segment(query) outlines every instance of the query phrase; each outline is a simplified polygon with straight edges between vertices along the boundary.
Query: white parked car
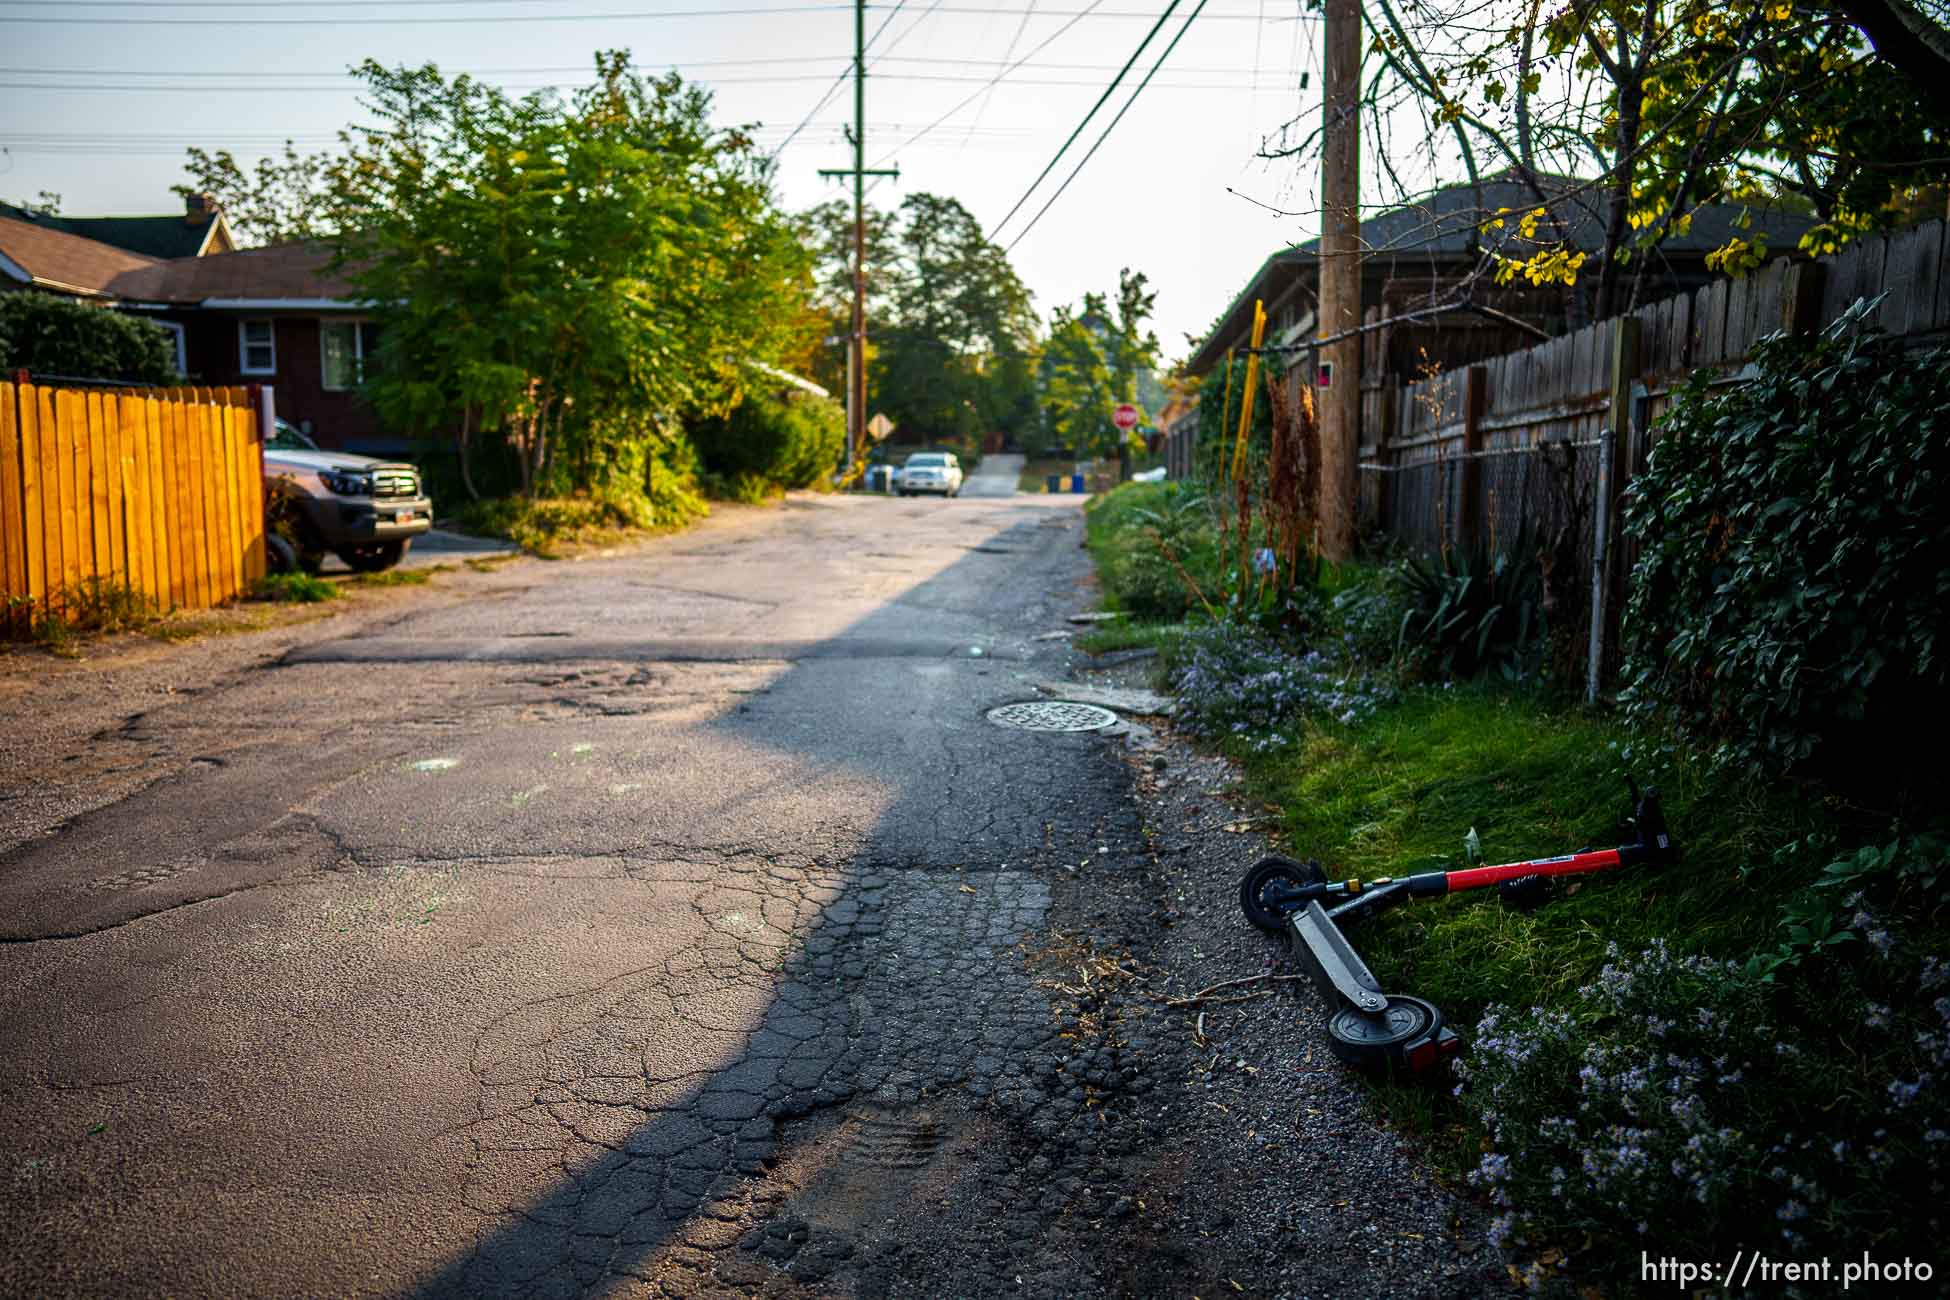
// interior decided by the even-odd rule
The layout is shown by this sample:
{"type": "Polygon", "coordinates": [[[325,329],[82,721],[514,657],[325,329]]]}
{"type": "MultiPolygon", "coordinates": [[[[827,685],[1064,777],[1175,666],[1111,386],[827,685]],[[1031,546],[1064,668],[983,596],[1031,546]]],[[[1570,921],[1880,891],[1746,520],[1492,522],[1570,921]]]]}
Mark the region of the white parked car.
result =
{"type": "Polygon", "coordinates": [[[939,493],[946,497],[958,496],[963,482],[963,473],[956,456],[951,453],[918,453],[908,457],[900,471],[896,483],[898,494],[904,496],[919,493],[939,493]]]}

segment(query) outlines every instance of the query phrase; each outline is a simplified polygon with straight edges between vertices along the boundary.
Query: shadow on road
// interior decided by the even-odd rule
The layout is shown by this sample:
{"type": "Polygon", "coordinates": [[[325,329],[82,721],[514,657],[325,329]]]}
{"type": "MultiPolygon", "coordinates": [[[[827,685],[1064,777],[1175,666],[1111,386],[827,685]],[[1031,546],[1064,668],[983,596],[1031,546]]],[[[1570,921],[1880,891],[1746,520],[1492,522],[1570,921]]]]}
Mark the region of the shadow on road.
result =
{"type": "Polygon", "coordinates": [[[931,1265],[862,1231],[908,1208],[934,1157],[974,1115],[1061,1158],[1064,1135],[1098,1129],[1101,1120],[1043,1068],[1060,1044],[1048,994],[1033,983],[1021,950],[1044,922],[1052,880],[1106,850],[1127,859],[1138,837],[1122,764],[1099,737],[1014,733],[986,723],[985,708],[1035,695],[1027,684],[1034,633],[1059,624],[1086,569],[1067,513],[971,533],[982,547],[845,630],[834,644],[962,635],[984,652],[879,663],[837,654],[798,661],[763,695],[707,724],[707,730],[888,787],[888,803],[857,849],[836,860],[782,861],[764,854],[726,863],[694,898],[709,937],[665,966],[528,1009],[483,1031],[474,1062],[485,1089],[468,1198],[490,1223],[474,1247],[411,1292],[420,1296],[577,1296],[603,1291],[661,1267],[672,1291],[758,1289],[777,1267],[808,1284],[849,1269],[867,1295],[931,1265]],[[635,1027],[660,1015],[693,1022],[701,1038],[727,1045],[703,1075],[673,1079],[663,1062],[673,1044],[633,1042],[635,1027]],[[832,1110],[844,1140],[788,1177],[752,1178],[780,1155],[780,1123],[832,1110]],[[741,988],[766,1008],[755,1024],[714,1021],[709,997],[741,988]]]}

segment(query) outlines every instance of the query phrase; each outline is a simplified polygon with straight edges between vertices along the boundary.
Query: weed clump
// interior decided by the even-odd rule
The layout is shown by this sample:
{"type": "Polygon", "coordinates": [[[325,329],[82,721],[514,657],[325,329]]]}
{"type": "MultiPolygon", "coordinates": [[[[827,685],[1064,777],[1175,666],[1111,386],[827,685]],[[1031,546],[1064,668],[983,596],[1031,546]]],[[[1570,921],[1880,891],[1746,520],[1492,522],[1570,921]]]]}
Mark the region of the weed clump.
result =
{"type": "Polygon", "coordinates": [[[259,580],[253,590],[253,598],[261,600],[280,603],[306,604],[320,603],[338,598],[342,594],[339,585],[331,581],[301,571],[269,575],[259,580]]]}

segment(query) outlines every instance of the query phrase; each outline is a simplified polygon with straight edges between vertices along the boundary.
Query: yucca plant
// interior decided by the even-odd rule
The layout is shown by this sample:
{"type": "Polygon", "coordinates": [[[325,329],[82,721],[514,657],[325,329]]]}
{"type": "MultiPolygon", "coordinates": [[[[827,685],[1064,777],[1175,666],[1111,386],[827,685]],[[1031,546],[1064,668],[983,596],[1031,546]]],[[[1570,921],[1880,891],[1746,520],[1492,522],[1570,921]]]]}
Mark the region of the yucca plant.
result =
{"type": "Polygon", "coordinates": [[[1397,635],[1397,654],[1444,678],[1470,678],[1494,671],[1511,678],[1531,670],[1544,636],[1541,575],[1524,544],[1496,552],[1480,542],[1474,546],[1445,548],[1435,557],[1411,558],[1402,564],[1397,577],[1406,606],[1397,635]]]}

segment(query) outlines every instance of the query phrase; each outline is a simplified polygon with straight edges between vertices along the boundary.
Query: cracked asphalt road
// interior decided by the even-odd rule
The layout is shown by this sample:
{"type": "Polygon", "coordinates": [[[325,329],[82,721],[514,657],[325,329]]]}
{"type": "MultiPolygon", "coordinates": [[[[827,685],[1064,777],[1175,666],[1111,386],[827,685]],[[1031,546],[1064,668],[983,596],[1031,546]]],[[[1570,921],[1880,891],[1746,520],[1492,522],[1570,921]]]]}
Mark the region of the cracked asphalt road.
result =
{"type": "MultiPolygon", "coordinates": [[[[37,1295],[396,1296],[1193,1294],[1219,1277],[1172,1215],[1205,1195],[1164,1133],[1182,1087],[1172,1054],[1134,1002],[1151,858],[1130,764],[1112,739],[998,729],[983,714],[1070,666],[1066,642],[1037,638],[1091,600],[1077,508],[1060,497],[922,502],[802,497],[615,556],[466,575],[446,597],[399,604],[353,628],[323,624],[186,692],[136,697],[83,744],[75,770],[15,747],[0,754],[0,1159],[0,1293],[37,1295]]],[[[1270,1256],[1235,1261],[1226,1277],[1264,1293],[1291,1288],[1270,1256]]],[[[1445,1231],[1441,1199],[1425,1207],[1430,1240],[1445,1231]]],[[[1399,1277],[1435,1276],[1412,1258],[1399,1277]]]]}

